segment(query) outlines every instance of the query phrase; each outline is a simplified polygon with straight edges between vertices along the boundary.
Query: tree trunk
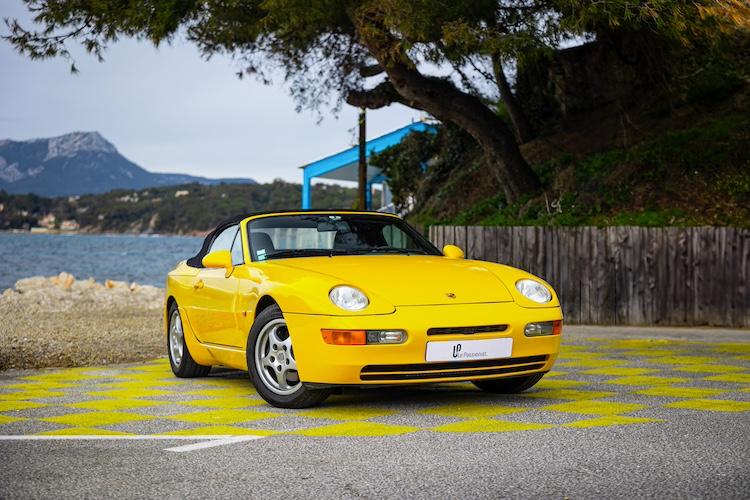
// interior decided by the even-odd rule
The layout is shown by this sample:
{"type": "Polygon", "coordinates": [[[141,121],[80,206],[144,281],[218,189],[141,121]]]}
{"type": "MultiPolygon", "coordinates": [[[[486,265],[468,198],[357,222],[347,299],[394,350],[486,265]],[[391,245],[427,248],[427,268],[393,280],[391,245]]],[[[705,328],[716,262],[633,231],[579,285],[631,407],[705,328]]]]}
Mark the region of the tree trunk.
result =
{"type": "Polygon", "coordinates": [[[426,111],[443,122],[450,122],[465,130],[476,139],[485,153],[488,162],[500,184],[507,202],[512,203],[518,200],[522,195],[536,191],[541,187],[540,182],[521,154],[513,133],[506,123],[476,97],[461,91],[449,81],[440,78],[425,76],[418,71],[401,47],[400,43],[382,23],[380,13],[369,11],[352,17],[363,44],[384,69],[392,86],[408,105],[426,111]]]}
{"type": "Polygon", "coordinates": [[[535,136],[531,125],[512,91],[505,75],[501,59],[497,54],[493,54],[492,57],[493,70],[500,95],[501,100],[508,112],[515,129],[516,137],[521,145],[532,140],[535,136]]]}

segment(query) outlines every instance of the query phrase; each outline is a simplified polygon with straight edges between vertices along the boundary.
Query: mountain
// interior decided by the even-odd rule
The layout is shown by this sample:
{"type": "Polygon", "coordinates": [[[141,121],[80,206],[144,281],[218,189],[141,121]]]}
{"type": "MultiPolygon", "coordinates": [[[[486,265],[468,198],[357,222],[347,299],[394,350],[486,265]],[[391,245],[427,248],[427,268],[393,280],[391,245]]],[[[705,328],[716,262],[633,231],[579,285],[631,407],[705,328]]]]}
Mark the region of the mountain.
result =
{"type": "Polygon", "coordinates": [[[122,156],[115,147],[97,132],[74,132],[57,137],[24,141],[0,140],[0,189],[10,193],[32,193],[44,196],[63,196],[102,193],[117,189],[134,189],[195,183],[207,185],[228,184],[256,184],[253,179],[211,179],[183,174],[155,173],[146,170],[122,156]]]}

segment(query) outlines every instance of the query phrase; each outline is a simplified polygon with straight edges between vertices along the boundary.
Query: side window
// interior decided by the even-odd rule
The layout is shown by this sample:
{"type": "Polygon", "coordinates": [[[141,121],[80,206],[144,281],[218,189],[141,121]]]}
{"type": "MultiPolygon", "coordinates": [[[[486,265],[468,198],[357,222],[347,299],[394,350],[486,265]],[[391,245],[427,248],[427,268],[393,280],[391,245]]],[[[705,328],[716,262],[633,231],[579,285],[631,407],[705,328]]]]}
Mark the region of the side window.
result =
{"type": "Polygon", "coordinates": [[[209,253],[219,250],[226,250],[231,251],[233,242],[238,231],[239,226],[235,225],[227,228],[222,231],[218,235],[213,241],[209,249],[209,253]]]}
{"type": "Polygon", "coordinates": [[[231,248],[232,261],[232,265],[235,266],[240,265],[244,263],[244,257],[243,253],[242,244],[241,231],[236,231],[234,241],[231,248]]]}

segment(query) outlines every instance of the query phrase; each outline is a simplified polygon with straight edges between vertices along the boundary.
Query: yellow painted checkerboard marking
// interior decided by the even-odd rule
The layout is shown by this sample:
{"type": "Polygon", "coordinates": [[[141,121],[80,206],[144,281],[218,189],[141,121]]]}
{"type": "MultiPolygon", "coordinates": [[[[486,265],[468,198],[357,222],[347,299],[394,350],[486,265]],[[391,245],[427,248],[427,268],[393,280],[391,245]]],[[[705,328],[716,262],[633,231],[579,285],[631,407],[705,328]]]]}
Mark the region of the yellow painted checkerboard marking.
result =
{"type": "Polygon", "coordinates": [[[629,376],[612,379],[606,381],[607,384],[626,385],[639,386],[673,384],[684,383],[690,380],[686,378],[674,377],[663,377],[657,376],[644,375],[640,376],[629,376]]]}
{"type": "Polygon", "coordinates": [[[47,406],[46,404],[27,401],[0,401],[0,412],[19,410],[23,410],[33,408],[37,408],[47,406]]]}
{"type": "Polygon", "coordinates": [[[42,390],[28,390],[24,391],[19,391],[7,393],[0,393],[0,401],[13,401],[57,397],[65,396],[65,392],[42,390]]]}
{"type": "Polygon", "coordinates": [[[19,417],[15,417],[3,415],[0,414],[0,425],[26,420],[26,419],[19,417]]]}
{"type": "Polygon", "coordinates": [[[609,348],[616,349],[650,349],[654,348],[671,347],[684,344],[684,342],[677,341],[666,339],[626,339],[620,340],[598,339],[607,344],[609,348]]]}
{"type": "Polygon", "coordinates": [[[563,424],[565,427],[580,428],[603,427],[622,425],[653,423],[663,422],[665,420],[662,419],[635,417],[619,415],[612,415],[610,416],[604,416],[596,418],[580,420],[563,424]]]}
{"type": "Polygon", "coordinates": [[[67,428],[50,431],[39,432],[37,435],[62,436],[77,436],[81,435],[96,436],[119,436],[132,435],[128,433],[98,428],[74,427],[69,427],[67,428]]]}
{"type": "Polygon", "coordinates": [[[19,389],[23,391],[35,391],[44,390],[65,389],[78,386],[73,383],[66,383],[54,381],[40,381],[36,382],[32,381],[27,382],[23,382],[5,385],[0,385],[0,390],[11,389],[19,389]]]}
{"type": "Polygon", "coordinates": [[[581,373],[591,375],[618,376],[631,376],[642,375],[659,372],[661,370],[650,368],[618,367],[612,367],[610,368],[601,368],[586,370],[581,373]]]}
{"type": "Polygon", "coordinates": [[[648,408],[648,406],[640,404],[597,401],[592,401],[577,401],[557,404],[543,407],[543,409],[548,410],[569,413],[585,414],[604,415],[618,415],[648,408]]]}
{"type": "Polygon", "coordinates": [[[711,349],[714,351],[719,353],[738,354],[746,354],[750,355],[750,343],[720,343],[711,349]]]}
{"type": "Polygon", "coordinates": [[[635,391],[635,394],[640,394],[650,396],[680,398],[702,398],[719,395],[728,391],[724,389],[699,388],[691,387],[658,386],[643,390],[635,391]]]}
{"type": "Polygon", "coordinates": [[[701,364],[710,363],[717,360],[715,358],[707,356],[665,356],[663,357],[655,357],[645,360],[649,363],[664,365],[678,365],[701,364]]]}
{"type": "Polygon", "coordinates": [[[96,427],[105,426],[141,420],[145,420],[153,418],[152,416],[131,413],[119,412],[97,411],[77,414],[69,414],[51,417],[38,418],[40,420],[49,422],[69,425],[79,427],[96,427]]]}
{"type": "Polygon", "coordinates": [[[725,412],[745,412],[750,411],[750,402],[735,401],[729,400],[705,399],[692,399],[690,400],[680,401],[664,405],[665,407],[708,411],[725,412]]]}
{"type": "Polygon", "coordinates": [[[695,364],[691,365],[687,365],[674,368],[676,371],[692,373],[731,373],[745,370],[744,367],[733,365],[709,364],[695,364]]]}
{"type": "Polygon", "coordinates": [[[347,406],[340,408],[321,407],[307,410],[303,410],[295,413],[305,417],[318,418],[333,420],[361,420],[392,415],[396,411],[362,407],[347,406]]]}
{"type": "Polygon", "coordinates": [[[428,415],[434,415],[461,418],[484,418],[517,413],[521,413],[528,410],[524,408],[512,407],[494,404],[482,403],[474,402],[476,403],[468,403],[444,405],[439,407],[421,410],[420,413],[428,415]]]}
{"type": "Polygon", "coordinates": [[[196,395],[210,397],[241,397],[256,394],[254,389],[247,382],[245,387],[211,388],[195,390],[186,392],[185,394],[196,395]]]}
{"type": "Polygon", "coordinates": [[[63,371],[59,372],[53,372],[27,376],[19,378],[22,380],[37,381],[42,382],[47,381],[68,383],[74,381],[82,381],[95,380],[100,378],[94,375],[89,375],[73,371],[63,371]]]}
{"type": "Polygon", "coordinates": [[[598,399],[610,397],[617,394],[613,392],[576,390],[562,389],[543,390],[542,391],[523,393],[523,397],[547,399],[566,399],[580,401],[578,400],[598,399]]]}
{"type": "Polygon", "coordinates": [[[189,429],[185,429],[163,433],[162,435],[181,436],[206,436],[229,435],[251,435],[268,436],[278,434],[280,431],[275,431],[256,429],[251,429],[240,427],[224,425],[216,425],[212,426],[203,426],[189,429]]]}
{"type": "Polygon", "coordinates": [[[471,419],[465,421],[442,425],[430,429],[437,432],[463,432],[480,433],[491,432],[489,433],[541,430],[553,428],[555,425],[526,422],[522,422],[506,421],[494,419],[471,419]]]}
{"type": "Polygon", "coordinates": [[[237,409],[258,406],[262,406],[266,404],[263,400],[257,399],[251,399],[245,396],[243,397],[227,397],[204,399],[185,401],[180,403],[182,406],[187,406],[221,409],[237,409]]]}
{"type": "Polygon", "coordinates": [[[705,380],[722,382],[726,382],[740,384],[750,384],[750,373],[728,373],[726,374],[706,377],[705,380]]]}
{"type": "Polygon", "coordinates": [[[564,389],[574,387],[578,387],[587,385],[586,383],[581,381],[564,379],[565,380],[555,379],[549,379],[547,380],[543,379],[534,386],[540,389],[564,389]]]}
{"type": "Polygon", "coordinates": [[[131,399],[155,397],[168,395],[172,395],[173,393],[166,390],[144,389],[135,388],[133,389],[118,389],[98,391],[91,391],[86,393],[87,395],[92,396],[106,398],[118,398],[131,399]]]}
{"type": "Polygon", "coordinates": [[[603,359],[586,359],[582,360],[578,360],[564,361],[556,364],[559,366],[574,368],[603,368],[618,365],[623,365],[627,363],[623,360],[603,359]]]}
{"type": "Polygon", "coordinates": [[[642,357],[651,358],[658,357],[673,356],[680,353],[685,351],[670,350],[666,350],[662,349],[653,348],[651,349],[643,349],[628,351],[623,351],[619,353],[628,358],[644,358],[642,357]]]}
{"type": "Polygon", "coordinates": [[[384,424],[372,422],[351,421],[353,422],[348,422],[317,427],[296,431],[293,433],[306,436],[317,437],[366,437],[387,436],[400,435],[415,432],[421,429],[416,427],[384,424]]]}
{"type": "Polygon", "coordinates": [[[95,400],[66,404],[65,407],[87,409],[108,411],[119,410],[125,410],[156,406],[166,404],[166,402],[134,399],[104,399],[100,400],[95,400]]]}
{"type": "Polygon", "coordinates": [[[396,436],[418,432],[462,433],[542,431],[546,429],[580,429],[637,424],[655,424],[671,418],[688,418],[700,412],[750,412],[746,394],[750,391],[750,350],[747,345],[639,339],[616,341],[602,339],[595,345],[564,345],[559,364],[531,391],[517,395],[494,395],[481,392],[470,383],[432,385],[427,389],[395,389],[415,392],[414,405],[404,398],[377,397],[378,391],[363,391],[332,398],[324,406],[300,411],[275,409],[267,405],[252,387],[246,376],[235,373],[187,380],[173,378],[167,359],[130,366],[92,367],[48,371],[0,381],[0,434],[32,433],[63,436],[140,434],[187,436],[224,436],[292,434],[313,437],[339,437],[396,436]],[[642,415],[632,413],[648,409],[661,413],[642,415]],[[526,421],[524,413],[535,416],[526,421]]]}
{"type": "Polygon", "coordinates": [[[237,409],[212,409],[209,410],[178,414],[166,417],[172,420],[207,424],[224,425],[229,425],[279,416],[278,413],[267,412],[237,409]]]}

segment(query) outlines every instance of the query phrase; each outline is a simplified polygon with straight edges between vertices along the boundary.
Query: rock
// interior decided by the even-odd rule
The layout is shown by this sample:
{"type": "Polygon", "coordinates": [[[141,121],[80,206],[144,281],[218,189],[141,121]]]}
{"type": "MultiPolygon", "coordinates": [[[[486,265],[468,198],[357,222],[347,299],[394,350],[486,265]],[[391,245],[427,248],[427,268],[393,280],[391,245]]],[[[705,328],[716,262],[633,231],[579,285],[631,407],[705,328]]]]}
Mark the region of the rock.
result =
{"type": "Polygon", "coordinates": [[[104,288],[102,284],[98,283],[92,278],[88,278],[87,280],[77,280],[73,285],[73,290],[77,291],[100,290],[104,288]]]}
{"type": "Polygon", "coordinates": [[[75,281],[74,275],[66,272],[62,272],[57,276],[49,278],[52,283],[66,290],[70,289],[75,281]]]}
{"type": "Polygon", "coordinates": [[[18,280],[15,285],[15,290],[21,293],[27,293],[32,291],[37,290],[48,288],[49,284],[49,280],[47,278],[39,276],[18,280]]]}
{"type": "Polygon", "coordinates": [[[84,315],[86,311],[99,311],[126,308],[145,311],[158,311],[163,307],[164,289],[157,287],[108,279],[104,284],[98,283],[93,279],[77,280],[69,273],[62,273],[57,276],[49,278],[35,277],[19,280],[16,284],[16,290],[10,289],[1,293],[2,302],[9,307],[15,307],[25,311],[34,311],[38,313],[76,311],[84,315]]]}
{"type": "Polygon", "coordinates": [[[74,275],[62,271],[58,277],[59,281],[59,285],[62,289],[67,290],[71,290],[72,287],[75,281],[74,275]]]}

